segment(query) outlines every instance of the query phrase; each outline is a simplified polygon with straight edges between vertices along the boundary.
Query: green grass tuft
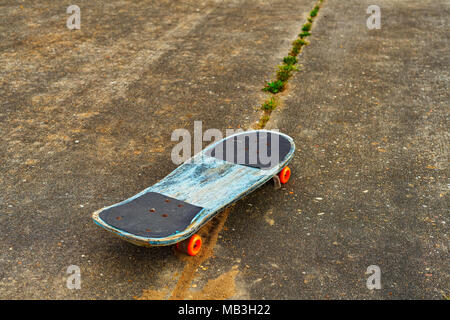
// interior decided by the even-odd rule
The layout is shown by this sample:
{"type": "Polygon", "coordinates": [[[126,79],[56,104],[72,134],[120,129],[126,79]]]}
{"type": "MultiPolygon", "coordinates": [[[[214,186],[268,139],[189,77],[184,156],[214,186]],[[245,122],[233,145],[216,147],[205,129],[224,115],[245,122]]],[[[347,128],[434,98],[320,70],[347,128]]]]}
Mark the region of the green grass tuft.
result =
{"type": "Polygon", "coordinates": [[[264,128],[267,123],[270,119],[270,116],[266,114],[267,115],[263,115],[259,121],[258,126],[260,129],[264,128]]]}
{"type": "Polygon", "coordinates": [[[295,46],[293,46],[289,54],[292,56],[297,56],[299,54],[301,47],[295,46]]]}
{"type": "Polygon", "coordinates": [[[305,38],[311,35],[311,33],[306,31],[305,31],[301,33],[300,32],[299,36],[301,39],[305,38]]]}
{"type": "Polygon", "coordinates": [[[293,65],[297,63],[298,61],[298,59],[294,56],[287,56],[283,58],[283,63],[287,65],[293,65]]]}
{"type": "Polygon", "coordinates": [[[287,65],[282,65],[278,66],[277,77],[278,80],[284,82],[285,82],[290,78],[292,70],[293,71],[298,71],[298,69],[295,65],[289,64],[287,65]]]}
{"type": "Polygon", "coordinates": [[[275,109],[277,105],[277,102],[275,98],[273,97],[271,97],[271,98],[263,103],[261,108],[266,111],[271,111],[275,109]]]}
{"type": "Polygon", "coordinates": [[[320,8],[319,6],[315,6],[314,8],[310,13],[310,17],[314,17],[317,16],[318,12],[320,8]]]}
{"type": "Polygon", "coordinates": [[[302,39],[297,39],[293,42],[293,46],[290,53],[291,56],[297,56],[299,53],[302,47],[303,46],[308,44],[308,42],[306,40],[302,39]]]}
{"type": "Polygon", "coordinates": [[[269,82],[267,84],[262,90],[267,92],[276,93],[280,92],[284,89],[285,85],[284,81],[278,80],[277,81],[269,82]]]}
{"type": "Polygon", "coordinates": [[[309,22],[307,23],[302,27],[302,31],[307,32],[309,32],[311,29],[312,25],[313,24],[309,22]]]}
{"type": "Polygon", "coordinates": [[[301,47],[308,44],[308,42],[306,40],[302,39],[296,39],[293,43],[294,47],[295,46],[301,47]]]}

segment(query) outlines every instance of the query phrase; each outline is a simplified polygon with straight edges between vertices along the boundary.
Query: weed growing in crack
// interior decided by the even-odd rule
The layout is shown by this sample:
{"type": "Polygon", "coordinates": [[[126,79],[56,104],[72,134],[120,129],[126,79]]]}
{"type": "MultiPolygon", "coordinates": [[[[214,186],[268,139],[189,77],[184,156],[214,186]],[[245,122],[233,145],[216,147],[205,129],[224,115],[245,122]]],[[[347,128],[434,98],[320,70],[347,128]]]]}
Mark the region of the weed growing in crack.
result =
{"type": "Polygon", "coordinates": [[[275,109],[277,105],[277,102],[275,98],[273,97],[271,97],[271,98],[263,103],[261,108],[265,111],[271,111],[275,109]]]}
{"type": "Polygon", "coordinates": [[[278,81],[268,82],[266,85],[262,90],[267,92],[276,93],[280,92],[284,89],[285,85],[286,84],[282,81],[280,80],[276,80],[278,81]]]}
{"type": "Polygon", "coordinates": [[[296,47],[301,47],[308,44],[308,42],[306,40],[302,39],[297,39],[293,42],[293,46],[296,47]]]}
{"type": "Polygon", "coordinates": [[[293,46],[291,50],[290,55],[295,57],[296,56],[300,53],[301,49],[303,46],[308,44],[308,42],[306,40],[302,39],[298,39],[293,42],[293,46]]]}
{"type": "Polygon", "coordinates": [[[267,122],[269,121],[270,117],[270,116],[266,114],[264,115],[263,115],[260,119],[258,123],[258,127],[260,128],[264,128],[267,122]]]}
{"type": "Polygon", "coordinates": [[[302,27],[302,31],[307,32],[309,32],[310,31],[312,27],[312,24],[313,23],[309,22],[307,23],[302,27]]]}
{"type": "Polygon", "coordinates": [[[290,77],[291,76],[291,72],[296,71],[298,71],[298,69],[295,65],[291,64],[286,64],[288,65],[282,65],[278,66],[277,77],[278,80],[283,82],[283,83],[287,81],[290,77]]]}
{"type": "Polygon", "coordinates": [[[295,46],[293,47],[292,48],[289,54],[292,56],[297,56],[300,52],[301,47],[295,46]]]}
{"type": "Polygon", "coordinates": [[[283,58],[283,63],[287,65],[293,65],[297,63],[298,61],[297,57],[295,56],[290,55],[283,58]]]}
{"type": "MultiPolygon", "coordinates": [[[[323,0],[317,0],[316,4],[307,18],[307,22],[302,27],[301,32],[296,40],[292,42],[292,47],[288,55],[283,58],[283,64],[279,65],[276,75],[276,81],[268,82],[262,90],[274,94],[276,94],[284,90],[290,77],[292,76],[292,72],[300,70],[296,65],[299,62],[297,57],[301,51],[302,47],[309,44],[305,38],[311,35],[312,26],[313,22],[319,11],[323,0]]],[[[270,118],[272,112],[277,106],[278,102],[273,95],[272,97],[264,102],[261,106],[263,113],[257,125],[261,129],[265,127],[270,118]]]]}
{"type": "Polygon", "coordinates": [[[317,16],[318,12],[320,8],[317,4],[310,13],[310,17],[313,18],[316,16],[317,16]]]}
{"type": "Polygon", "coordinates": [[[303,31],[303,32],[299,34],[299,37],[302,39],[307,37],[311,35],[311,33],[307,31],[303,31]]]}

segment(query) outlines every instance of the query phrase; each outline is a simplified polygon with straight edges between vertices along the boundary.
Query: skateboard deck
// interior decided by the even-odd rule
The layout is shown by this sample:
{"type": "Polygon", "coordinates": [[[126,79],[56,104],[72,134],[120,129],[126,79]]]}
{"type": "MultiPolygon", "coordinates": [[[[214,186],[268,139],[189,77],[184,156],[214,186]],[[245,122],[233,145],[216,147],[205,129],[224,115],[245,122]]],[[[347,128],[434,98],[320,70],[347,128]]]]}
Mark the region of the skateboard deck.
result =
{"type": "Polygon", "coordinates": [[[93,213],[92,218],[96,224],[118,236],[137,245],[148,246],[158,246],[174,244],[192,237],[203,225],[224,209],[256,189],[275,176],[286,166],[293,156],[295,145],[291,137],[281,133],[264,130],[256,130],[234,134],[210,145],[182,164],[160,181],[126,200],[101,209],[93,213]]]}

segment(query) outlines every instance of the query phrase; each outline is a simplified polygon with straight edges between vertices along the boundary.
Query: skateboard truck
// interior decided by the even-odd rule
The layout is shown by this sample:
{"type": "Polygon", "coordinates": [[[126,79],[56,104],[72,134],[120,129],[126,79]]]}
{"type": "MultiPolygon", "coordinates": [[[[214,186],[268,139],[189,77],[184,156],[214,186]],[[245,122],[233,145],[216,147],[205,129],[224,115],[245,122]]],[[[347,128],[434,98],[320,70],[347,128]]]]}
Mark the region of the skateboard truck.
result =
{"type": "Polygon", "coordinates": [[[279,189],[281,188],[281,184],[284,184],[288,182],[291,174],[291,171],[289,167],[287,166],[286,166],[277,174],[273,176],[274,186],[275,189],[279,189]]]}
{"type": "Polygon", "coordinates": [[[274,175],[273,178],[274,185],[274,189],[276,190],[281,188],[281,184],[280,179],[278,175],[274,175]]]}

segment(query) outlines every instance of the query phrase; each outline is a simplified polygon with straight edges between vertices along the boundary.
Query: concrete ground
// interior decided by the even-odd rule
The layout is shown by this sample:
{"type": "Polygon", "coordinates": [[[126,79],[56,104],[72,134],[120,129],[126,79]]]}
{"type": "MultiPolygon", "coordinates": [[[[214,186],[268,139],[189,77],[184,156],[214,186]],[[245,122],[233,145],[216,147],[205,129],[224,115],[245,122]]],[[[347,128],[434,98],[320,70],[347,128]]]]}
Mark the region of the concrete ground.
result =
{"type": "Polygon", "coordinates": [[[376,1],[381,9],[381,30],[368,30],[366,25],[368,1],[324,1],[308,41],[299,58],[303,68],[294,75],[267,125],[293,136],[297,146],[290,183],[275,191],[269,183],[231,207],[201,231],[206,243],[202,255],[190,259],[169,247],[141,248],[123,241],[92,224],[90,216],[95,210],[130,197],[165,176],[177,166],[169,160],[175,142],[170,139],[172,131],[181,127],[193,131],[193,121],[202,121],[203,129],[251,128],[262,116],[258,106],[268,95],[260,91],[292,44],[316,1],[305,0],[265,1],[250,0],[216,1],[81,1],[81,30],[67,30],[67,5],[44,0],[36,4],[13,0],[0,5],[0,148],[0,299],[440,299],[449,297],[448,242],[448,98],[448,21],[450,6],[446,0],[376,1]],[[381,290],[367,290],[365,270],[373,264],[381,268],[381,290]],[[68,266],[77,265],[81,270],[81,290],[66,288],[68,266]]]}

